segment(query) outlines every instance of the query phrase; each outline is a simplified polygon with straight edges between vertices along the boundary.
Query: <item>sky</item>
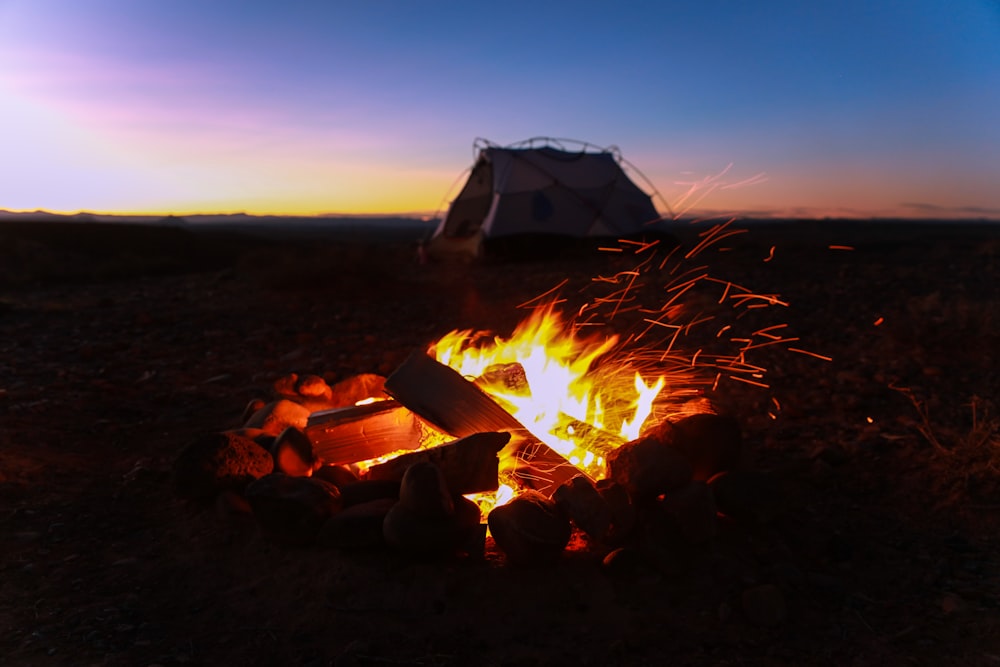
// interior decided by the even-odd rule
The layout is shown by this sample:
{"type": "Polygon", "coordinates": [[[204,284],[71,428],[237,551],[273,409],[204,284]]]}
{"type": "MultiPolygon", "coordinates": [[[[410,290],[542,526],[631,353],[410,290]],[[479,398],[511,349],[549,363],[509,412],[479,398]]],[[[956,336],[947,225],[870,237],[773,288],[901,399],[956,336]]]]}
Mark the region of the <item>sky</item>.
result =
{"type": "Polygon", "coordinates": [[[269,214],[431,213],[442,209],[472,162],[474,138],[506,144],[537,136],[566,137],[618,148],[658,191],[660,208],[750,215],[1000,217],[1000,0],[841,0],[837,2],[706,0],[644,2],[387,0],[0,0],[0,209],[175,214],[242,212],[269,214]]]}

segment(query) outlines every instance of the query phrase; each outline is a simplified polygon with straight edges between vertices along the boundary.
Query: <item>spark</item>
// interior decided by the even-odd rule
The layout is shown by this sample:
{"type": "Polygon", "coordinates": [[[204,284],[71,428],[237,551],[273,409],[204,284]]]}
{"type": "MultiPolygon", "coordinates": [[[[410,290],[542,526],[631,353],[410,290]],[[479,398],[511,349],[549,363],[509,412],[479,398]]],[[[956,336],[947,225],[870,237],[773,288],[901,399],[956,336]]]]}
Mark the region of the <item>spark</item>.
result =
{"type": "Polygon", "coordinates": [[[827,247],[831,250],[850,251],[856,250],[853,246],[844,245],[840,245],[832,244],[827,247]]]}
{"type": "Polygon", "coordinates": [[[732,375],[734,376],[727,376],[731,379],[751,385],[766,389],[771,387],[765,383],[752,380],[743,377],[732,375]]]}
{"type": "Polygon", "coordinates": [[[769,252],[768,256],[762,261],[765,262],[769,262],[773,259],[775,251],[775,247],[776,246],[772,245],[769,252]]]}
{"type": "Polygon", "coordinates": [[[873,325],[877,327],[884,323],[884,318],[880,316],[874,321],[873,325]]]}
{"type": "Polygon", "coordinates": [[[828,362],[833,360],[832,357],[827,356],[806,350],[798,348],[792,347],[786,347],[788,351],[806,355],[814,357],[828,362]]]}
{"type": "MultiPolygon", "coordinates": [[[[519,309],[527,307],[532,304],[538,304],[551,294],[558,292],[561,289],[570,281],[567,277],[559,283],[545,292],[526,301],[518,305],[517,308],[519,309]]],[[[561,301],[551,303],[553,306],[557,303],[563,302],[561,301]]]]}

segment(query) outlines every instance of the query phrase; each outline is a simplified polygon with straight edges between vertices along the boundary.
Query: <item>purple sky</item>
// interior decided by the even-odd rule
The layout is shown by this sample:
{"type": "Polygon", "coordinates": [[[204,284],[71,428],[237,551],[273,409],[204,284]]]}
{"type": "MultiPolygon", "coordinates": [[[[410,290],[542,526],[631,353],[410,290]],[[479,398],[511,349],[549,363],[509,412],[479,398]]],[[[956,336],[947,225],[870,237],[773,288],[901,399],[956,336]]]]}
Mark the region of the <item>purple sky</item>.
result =
{"type": "Polygon", "coordinates": [[[256,213],[434,212],[472,158],[471,144],[477,136],[503,144],[542,134],[618,146],[676,208],[693,182],[697,208],[747,214],[1000,216],[1000,4],[994,0],[846,0],[836,3],[714,1],[626,3],[588,2],[311,2],[75,0],[0,0],[0,209],[173,213],[248,211],[256,213]]]}

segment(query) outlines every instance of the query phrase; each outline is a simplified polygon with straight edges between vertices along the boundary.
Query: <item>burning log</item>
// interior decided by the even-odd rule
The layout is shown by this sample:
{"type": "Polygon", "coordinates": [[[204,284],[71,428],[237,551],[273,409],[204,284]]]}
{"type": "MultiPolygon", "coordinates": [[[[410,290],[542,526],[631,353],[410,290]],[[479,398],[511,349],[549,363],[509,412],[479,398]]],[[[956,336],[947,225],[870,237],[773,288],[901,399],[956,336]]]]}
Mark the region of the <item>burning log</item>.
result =
{"type": "Polygon", "coordinates": [[[581,472],[562,456],[537,439],[514,417],[477,386],[452,369],[420,352],[415,352],[385,381],[385,391],[425,420],[444,431],[458,438],[486,432],[507,432],[514,436],[512,455],[521,461],[530,461],[530,465],[513,472],[524,485],[547,493],[581,472]]]}
{"type": "Polygon", "coordinates": [[[414,412],[451,435],[460,438],[482,432],[501,431],[515,432],[524,430],[523,425],[484,392],[457,372],[431,358],[422,352],[415,352],[385,381],[385,391],[414,412]]]}
{"type": "Polygon", "coordinates": [[[606,459],[626,442],[624,438],[610,433],[588,423],[577,420],[560,413],[559,426],[552,433],[558,437],[565,440],[582,443],[586,443],[585,449],[606,459]]]}
{"type": "Polygon", "coordinates": [[[306,435],[311,442],[316,456],[326,464],[351,463],[373,459],[403,449],[413,449],[419,446],[422,434],[421,425],[412,412],[395,401],[385,400],[366,404],[315,412],[310,415],[304,429],[306,435]]]}
{"type": "Polygon", "coordinates": [[[498,489],[499,453],[510,439],[510,434],[499,432],[487,432],[474,434],[441,446],[405,454],[370,468],[366,477],[370,480],[385,480],[402,481],[408,469],[416,463],[434,463],[441,471],[448,487],[453,493],[461,494],[491,491],[498,489]]]}

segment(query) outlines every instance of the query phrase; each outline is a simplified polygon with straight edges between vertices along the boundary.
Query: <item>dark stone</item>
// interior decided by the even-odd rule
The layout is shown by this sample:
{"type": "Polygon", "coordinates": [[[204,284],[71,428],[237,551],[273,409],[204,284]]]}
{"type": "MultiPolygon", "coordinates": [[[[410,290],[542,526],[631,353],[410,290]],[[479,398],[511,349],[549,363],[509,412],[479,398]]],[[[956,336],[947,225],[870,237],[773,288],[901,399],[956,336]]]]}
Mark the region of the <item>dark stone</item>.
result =
{"type": "Polygon", "coordinates": [[[276,436],[289,426],[293,426],[301,429],[305,429],[310,413],[309,409],[295,402],[285,399],[281,399],[265,405],[255,412],[244,425],[245,428],[257,428],[269,434],[276,436]]]}
{"type": "Polygon", "coordinates": [[[706,480],[720,472],[742,468],[742,438],[738,421],[733,417],[707,413],[688,415],[673,423],[674,437],[673,443],[692,465],[692,479],[697,480],[706,480]]]}
{"type": "Polygon", "coordinates": [[[637,512],[625,487],[609,479],[597,481],[596,487],[598,491],[610,510],[611,522],[610,529],[604,541],[610,544],[619,544],[625,541],[634,531],[637,521],[637,512]]]}
{"type": "Polygon", "coordinates": [[[251,440],[233,433],[217,433],[202,437],[184,448],[175,462],[173,475],[176,492],[181,497],[195,499],[210,499],[219,492],[229,490],[241,492],[253,481],[273,471],[273,460],[268,452],[251,440]]]}
{"type": "Polygon", "coordinates": [[[278,542],[299,545],[305,545],[314,543],[320,530],[329,518],[341,510],[342,504],[339,491],[336,486],[322,480],[310,477],[294,477],[279,473],[272,473],[247,486],[246,495],[264,535],[278,542]]]}
{"type": "Polygon", "coordinates": [[[404,474],[400,485],[399,502],[415,513],[430,516],[439,516],[454,513],[454,504],[447,486],[444,475],[438,466],[430,462],[418,462],[410,466],[404,474]]]}
{"type": "Polygon", "coordinates": [[[386,515],[382,527],[382,532],[386,543],[397,549],[418,557],[429,556],[439,556],[453,553],[468,542],[471,530],[479,525],[480,515],[478,505],[462,496],[456,496],[450,499],[453,509],[448,513],[425,513],[411,507],[401,501],[396,503],[386,515]]]}
{"type": "Polygon", "coordinates": [[[359,401],[369,398],[386,398],[384,389],[385,377],[374,374],[361,374],[346,379],[333,385],[331,391],[332,403],[336,406],[349,406],[354,405],[359,401]]]}
{"type": "Polygon", "coordinates": [[[692,479],[692,466],[675,445],[675,432],[668,422],[664,422],[655,429],[636,440],[630,441],[612,452],[608,458],[608,467],[609,477],[623,486],[635,501],[650,501],[661,495],[686,484],[692,479]]]}
{"type": "MultiPolygon", "coordinates": [[[[338,486],[342,492],[344,487],[358,482],[359,478],[350,468],[344,465],[322,465],[313,472],[313,476],[338,486]]],[[[345,499],[345,505],[350,504],[345,499]]]]}
{"type": "Polygon", "coordinates": [[[345,549],[357,549],[374,548],[385,545],[383,534],[383,522],[390,509],[396,504],[396,500],[391,498],[382,498],[348,507],[330,517],[323,525],[317,539],[318,543],[323,546],[345,549]]]}
{"type": "Polygon", "coordinates": [[[579,528],[591,538],[598,541],[603,540],[610,533],[612,518],[611,509],[590,478],[584,475],[578,475],[557,488],[552,497],[555,502],[579,528]]]}
{"type": "Polygon", "coordinates": [[[395,502],[400,498],[400,482],[389,480],[364,480],[340,486],[341,494],[345,507],[362,504],[376,500],[388,498],[395,502]]]}
{"type": "Polygon", "coordinates": [[[404,474],[399,487],[399,500],[386,515],[381,528],[386,544],[415,556],[436,556],[452,553],[463,543],[467,541],[469,531],[480,523],[480,513],[478,505],[460,495],[453,495],[448,490],[443,473],[435,464],[428,462],[419,462],[410,466],[404,474]]]}
{"type": "Polygon", "coordinates": [[[270,448],[275,464],[275,470],[293,476],[309,476],[317,466],[317,462],[310,439],[301,429],[291,426],[282,431],[275,439],[270,448]]]}
{"type": "Polygon", "coordinates": [[[526,491],[507,504],[494,508],[488,516],[489,528],[498,547],[505,553],[512,563],[530,565],[555,561],[568,544],[572,530],[570,522],[554,501],[535,491],[526,491]]]}

